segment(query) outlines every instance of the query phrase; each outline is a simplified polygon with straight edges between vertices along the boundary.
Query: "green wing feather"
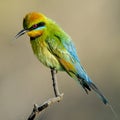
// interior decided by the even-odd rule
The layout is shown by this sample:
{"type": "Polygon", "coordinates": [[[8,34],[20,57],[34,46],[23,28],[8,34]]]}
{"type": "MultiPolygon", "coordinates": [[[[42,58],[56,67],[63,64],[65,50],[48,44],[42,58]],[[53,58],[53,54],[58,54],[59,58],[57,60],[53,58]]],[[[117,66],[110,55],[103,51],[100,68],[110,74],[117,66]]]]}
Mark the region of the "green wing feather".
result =
{"type": "Polygon", "coordinates": [[[67,72],[71,71],[74,72],[75,70],[74,65],[73,65],[75,61],[74,60],[74,59],[69,52],[68,52],[63,43],[63,42],[60,40],[65,38],[62,38],[58,37],[60,36],[55,35],[53,36],[51,37],[53,38],[46,39],[46,43],[48,44],[48,49],[58,60],[63,67],[67,72]]]}

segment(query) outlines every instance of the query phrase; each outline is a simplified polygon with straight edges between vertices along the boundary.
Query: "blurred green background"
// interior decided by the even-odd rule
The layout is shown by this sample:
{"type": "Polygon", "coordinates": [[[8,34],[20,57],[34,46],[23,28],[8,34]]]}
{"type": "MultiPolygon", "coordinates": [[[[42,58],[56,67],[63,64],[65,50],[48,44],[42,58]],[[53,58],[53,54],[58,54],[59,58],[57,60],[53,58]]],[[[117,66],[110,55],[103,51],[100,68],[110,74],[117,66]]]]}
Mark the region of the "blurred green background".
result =
{"type": "MultiPolygon", "coordinates": [[[[25,35],[18,39],[14,41],[14,37],[22,28],[22,20],[26,13],[33,11],[38,11],[43,13],[57,22],[72,38],[76,46],[82,64],[90,76],[93,80],[99,87],[107,97],[113,106],[117,113],[119,118],[120,118],[120,52],[120,0],[53,0],[15,0],[9,1],[5,0],[1,0],[0,3],[0,120],[25,120],[31,112],[34,103],[42,103],[49,98],[54,96],[51,77],[50,70],[45,67],[37,60],[33,54],[29,41],[29,37],[25,35]]],[[[92,92],[88,95],[86,95],[82,88],[73,80],[65,73],[58,72],[58,80],[60,91],[64,93],[64,99],[59,103],[54,104],[45,111],[44,111],[40,117],[40,120],[65,120],[67,119],[72,120],[114,120],[114,116],[110,109],[102,103],[96,95],[92,92]]]]}

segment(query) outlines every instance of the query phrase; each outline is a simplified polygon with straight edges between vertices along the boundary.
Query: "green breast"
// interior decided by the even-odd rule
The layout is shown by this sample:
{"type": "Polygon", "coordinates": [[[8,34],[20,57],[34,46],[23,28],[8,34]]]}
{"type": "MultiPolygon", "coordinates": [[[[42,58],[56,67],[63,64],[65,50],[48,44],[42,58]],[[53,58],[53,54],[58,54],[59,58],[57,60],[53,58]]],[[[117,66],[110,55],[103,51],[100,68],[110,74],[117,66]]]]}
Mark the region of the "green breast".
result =
{"type": "Polygon", "coordinates": [[[38,38],[37,38],[33,40],[30,40],[32,48],[34,53],[37,57],[41,63],[42,63],[46,66],[50,68],[55,68],[57,70],[62,70],[63,69],[61,65],[57,59],[47,48],[48,48],[46,43],[45,40],[38,38]]]}

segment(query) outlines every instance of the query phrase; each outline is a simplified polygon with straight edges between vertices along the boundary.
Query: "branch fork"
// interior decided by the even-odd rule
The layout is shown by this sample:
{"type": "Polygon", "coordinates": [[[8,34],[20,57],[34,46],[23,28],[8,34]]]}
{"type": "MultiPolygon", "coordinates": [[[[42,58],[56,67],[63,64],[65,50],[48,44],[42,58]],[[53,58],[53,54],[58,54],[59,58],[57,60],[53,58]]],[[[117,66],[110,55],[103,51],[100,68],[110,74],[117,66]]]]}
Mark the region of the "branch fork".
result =
{"type": "Polygon", "coordinates": [[[53,82],[53,86],[55,97],[51,98],[46,101],[41,105],[40,106],[36,104],[35,103],[32,111],[30,115],[27,120],[35,120],[36,116],[37,116],[44,110],[51,105],[57,102],[60,102],[62,99],[64,94],[62,94],[64,93],[60,94],[58,87],[56,75],[56,70],[55,69],[51,69],[52,80],[53,82]]]}

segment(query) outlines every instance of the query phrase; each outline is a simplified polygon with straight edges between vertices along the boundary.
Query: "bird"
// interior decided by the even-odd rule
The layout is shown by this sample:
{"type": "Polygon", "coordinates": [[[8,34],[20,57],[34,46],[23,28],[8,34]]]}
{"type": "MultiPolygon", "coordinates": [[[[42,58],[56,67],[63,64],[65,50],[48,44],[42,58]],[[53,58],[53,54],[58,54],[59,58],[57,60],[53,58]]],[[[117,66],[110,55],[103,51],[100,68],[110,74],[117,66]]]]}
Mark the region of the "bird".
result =
{"type": "Polygon", "coordinates": [[[48,17],[41,13],[37,12],[31,12],[26,15],[25,16],[23,20],[23,30],[20,31],[15,37],[16,39],[25,34],[26,32],[30,38],[30,40],[31,46],[35,55],[41,63],[42,63],[47,67],[51,69],[53,69],[57,71],[62,71],[66,72],[66,73],[80,84],[87,94],[88,94],[89,91],[93,90],[97,94],[104,104],[108,104],[108,100],[107,99],[87,74],[87,73],[83,67],[82,66],[80,60],[78,56],[77,51],[73,42],[73,41],[69,35],[54,21],[48,17]]]}

